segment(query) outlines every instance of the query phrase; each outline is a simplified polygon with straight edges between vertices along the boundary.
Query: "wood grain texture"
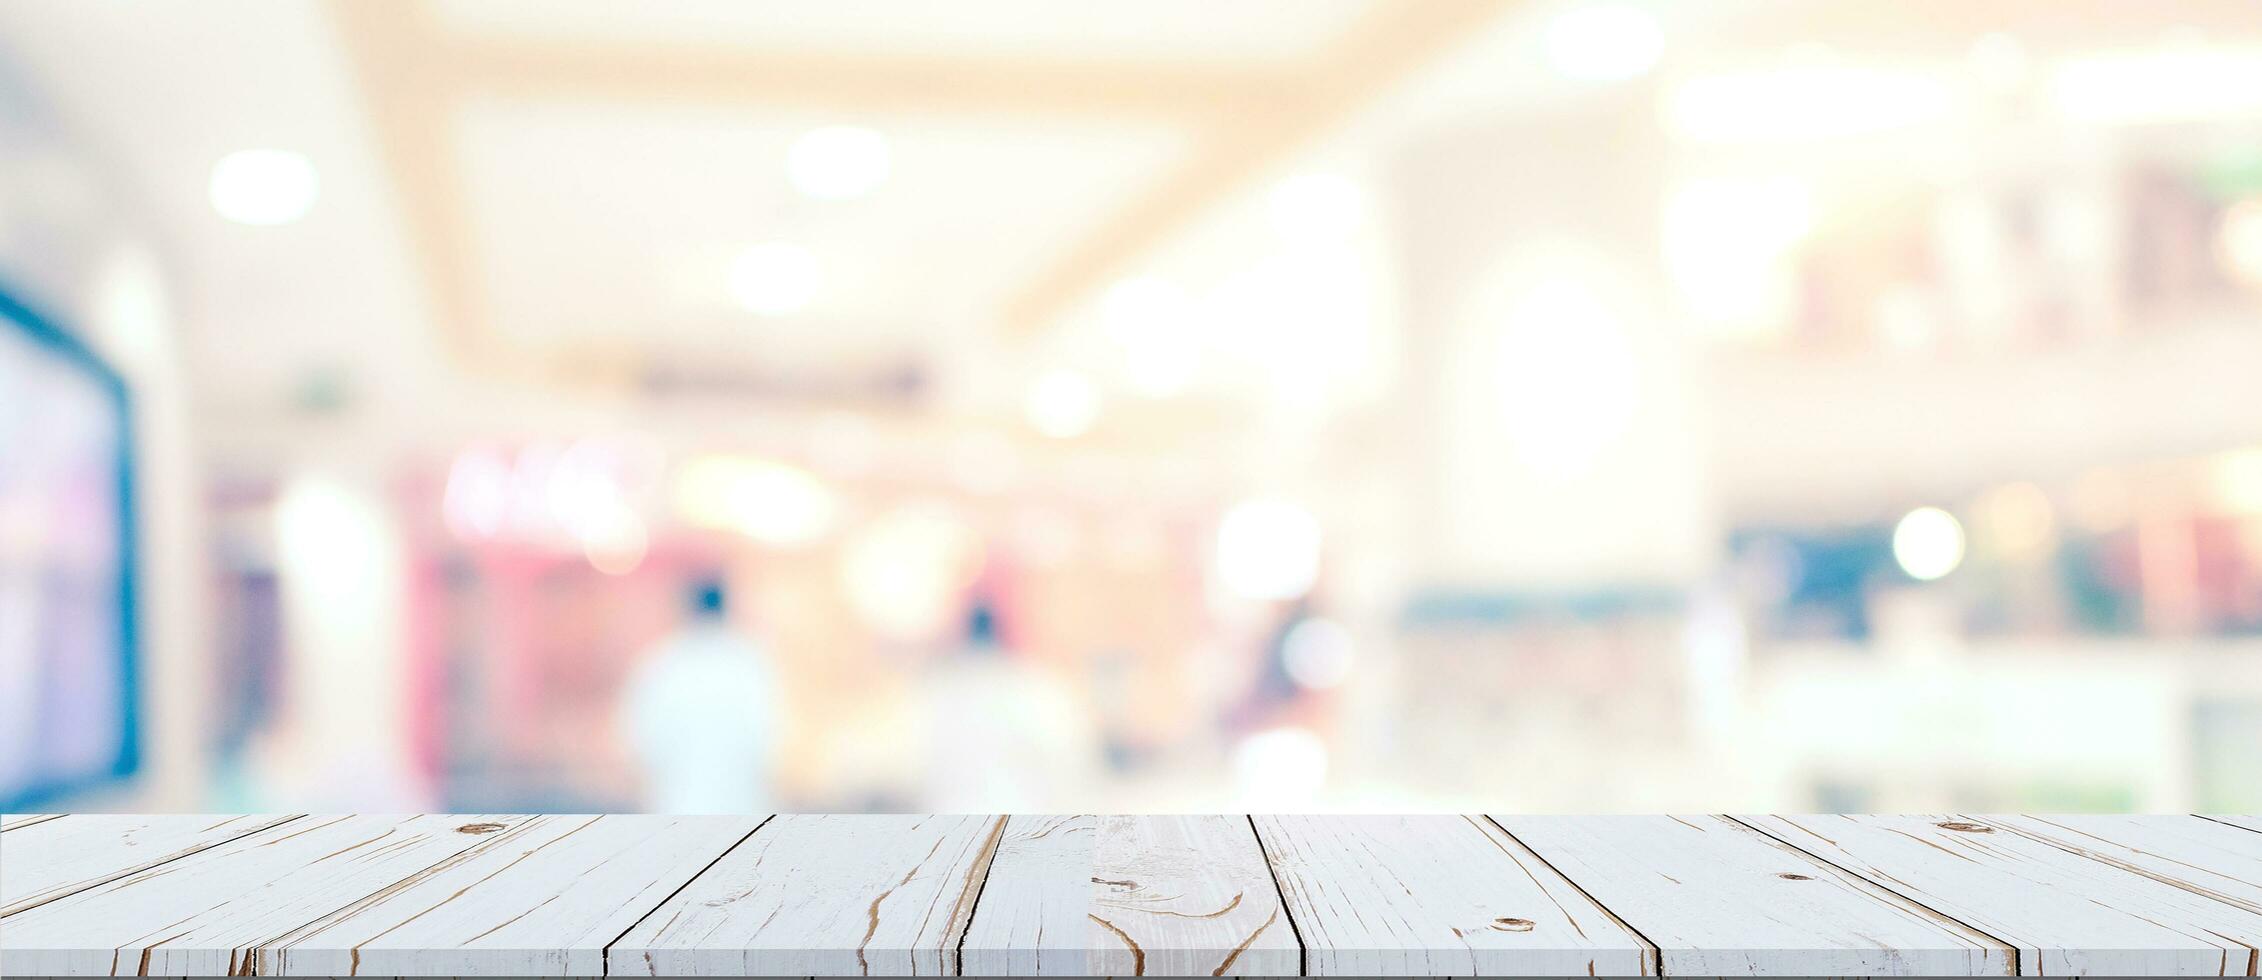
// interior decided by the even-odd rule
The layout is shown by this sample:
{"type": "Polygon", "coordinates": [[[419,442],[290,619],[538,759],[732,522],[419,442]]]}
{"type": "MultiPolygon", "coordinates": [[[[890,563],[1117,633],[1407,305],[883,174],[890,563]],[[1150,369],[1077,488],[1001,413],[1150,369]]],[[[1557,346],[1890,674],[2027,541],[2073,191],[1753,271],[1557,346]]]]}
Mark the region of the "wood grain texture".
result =
{"type": "Polygon", "coordinates": [[[2262,833],[2193,817],[2113,815],[2000,816],[1988,815],[1973,818],[1980,822],[2047,840],[2077,852],[2262,914],[2262,833]]]}
{"type": "Polygon", "coordinates": [[[1301,951],[1248,818],[1236,816],[1015,816],[1009,820],[961,948],[963,973],[981,976],[1285,976],[1299,972],[1301,951]]]}
{"type": "Polygon", "coordinates": [[[2021,974],[2137,976],[2182,975],[2252,975],[2262,935],[2261,915],[1970,817],[1936,816],[1770,816],[1740,818],[1787,842],[2019,948],[2021,974]]]}
{"type": "Polygon", "coordinates": [[[1486,818],[1457,816],[1258,816],[1254,821],[1306,950],[1307,973],[1332,976],[1620,976],[1654,974],[1654,949],[1486,818]]]}
{"type": "Polygon", "coordinates": [[[80,815],[11,825],[0,839],[0,916],[10,915],[293,819],[291,815],[239,816],[187,815],[80,815]]]}
{"type": "Polygon", "coordinates": [[[763,817],[580,816],[540,816],[261,947],[256,955],[260,975],[537,976],[601,975],[605,971],[604,948],[753,831],[763,817]]]}
{"type": "Polygon", "coordinates": [[[254,948],[492,838],[522,818],[447,816],[333,816],[299,818],[8,916],[0,933],[0,974],[223,976],[248,971],[254,948]]]}
{"type": "Polygon", "coordinates": [[[2015,958],[2005,945],[1721,816],[1518,817],[1502,815],[1492,819],[1659,949],[1665,975],[1971,976],[2012,974],[2015,958]]]}
{"type": "Polygon", "coordinates": [[[907,815],[779,815],[643,920],[610,948],[611,974],[764,976],[935,975],[956,972],[956,948],[973,911],[976,895],[1006,823],[1004,817],[907,815]]]}
{"type": "Polygon", "coordinates": [[[2262,834],[2222,818],[2134,816],[2034,817],[927,817],[361,817],[103,817],[78,815],[12,823],[0,841],[0,895],[38,898],[0,921],[0,975],[574,976],[599,975],[1272,975],[1443,976],[1932,975],[2248,975],[2262,965],[2262,834]]]}

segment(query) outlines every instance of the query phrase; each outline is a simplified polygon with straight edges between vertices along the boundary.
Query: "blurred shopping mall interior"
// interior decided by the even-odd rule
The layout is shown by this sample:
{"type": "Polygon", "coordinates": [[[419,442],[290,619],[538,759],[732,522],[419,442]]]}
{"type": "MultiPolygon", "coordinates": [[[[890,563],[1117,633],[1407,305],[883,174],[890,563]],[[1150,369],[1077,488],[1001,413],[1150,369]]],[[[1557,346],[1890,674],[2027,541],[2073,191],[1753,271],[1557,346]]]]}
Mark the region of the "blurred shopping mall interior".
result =
{"type": "Polygon", "coordinates": [[[2262,809],[2262,10],[2250,0],[2072,3],[2061,0],[760,0],[6,0],[0,22],[0,806],[130,810],[1758,811],[2262,809]]]}

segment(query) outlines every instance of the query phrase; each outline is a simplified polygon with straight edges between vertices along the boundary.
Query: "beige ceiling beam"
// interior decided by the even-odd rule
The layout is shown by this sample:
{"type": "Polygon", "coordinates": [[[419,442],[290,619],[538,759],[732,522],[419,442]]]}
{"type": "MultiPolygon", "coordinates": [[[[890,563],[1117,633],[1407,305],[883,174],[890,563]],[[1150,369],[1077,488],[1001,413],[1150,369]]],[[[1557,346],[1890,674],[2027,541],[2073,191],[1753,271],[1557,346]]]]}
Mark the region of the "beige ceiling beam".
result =
{"type": "Polygon", "coordinates": [[[331,6],[342,44],[357,72],[377,146],[391,178],[414,261],[422,276],[441,344],[460,370],[500,380],[602,391],[626,391],[643,368],[643,353],[620,343],[591,343],[530,350],[507,341],[495,332],[480,279],[469,204],[451,131],[451,115],[461,96],[455,70],[434,40],[435,32],[425,5],[384,0],[333,0],[331,6]]]}
{"type": "Polygon", "coordinates": [[[1049,326],[1066,309],[1227,196],[1504,9],[1512,0],[1384,0],[1319,57],[1254,68],[1203,62],[1109,63],[1023,58],[894,56],[749,50],[741,47],[569,42],[451,35],[436,26],[426,3],[389,0],[331,0],[342,43],[359,72],[373,127],[447,348],[462,368],[493,377],[621,391],[643,364],[638,352],[613,344],[544,351],[519,350],[495,334],[480,284],[470,211],[450,118],[464,96],[477,93],[540,98],[825,109],[873,112],[951,112],[1162,122],[1192,129],[1197,138],[1188,161],[1069,248],[1008,307],[1006,326],[1024,334],[1049,326]]]}
{"type": "Polygon", "coordinates": [[[444,64],[462,90],[533,98],[823,109],[875,113],[974,113],[1199,122],[1247,112],[1299,97],[1306,80],[1305,72],[1192,62],[1096,62],[1000,57],[938,57],[766,50],[710,45],[589,43],[453,37],[438,39],[444,64]]]}
{"type": "Polygon", "coordinates": [[[1067,250],[1009,303],[1004,318],[1008,331],[1025,336],[1047,329],[1071,306],[1105,286],[1139,258],[1191,224],[1209,207],[1238,190],[1381,94],[1391,85],[1441,54],[1451,44],[1500,16],[1514,0],[1385,0],[1357,24],[1319,60],[1306,69],[1292,96],[1260,112],[1232,119],[1195,146],[1191,159],[1148,191],[1125,202],[1093,232],[1067,250]]]}
{"type": "Polygon", "coordinates": [[[492,361],[500,354],[484,332],[472,328],[480,322],[467,215],[446,129],[447,108],[453,96],[430,54],[422,5],[381,0],[333,0],[331,8],[341,43],[355,71],[377,146],[392,184],[412,252],[426,284],[427,299],[447,349],[466,365],[492,361]]]}

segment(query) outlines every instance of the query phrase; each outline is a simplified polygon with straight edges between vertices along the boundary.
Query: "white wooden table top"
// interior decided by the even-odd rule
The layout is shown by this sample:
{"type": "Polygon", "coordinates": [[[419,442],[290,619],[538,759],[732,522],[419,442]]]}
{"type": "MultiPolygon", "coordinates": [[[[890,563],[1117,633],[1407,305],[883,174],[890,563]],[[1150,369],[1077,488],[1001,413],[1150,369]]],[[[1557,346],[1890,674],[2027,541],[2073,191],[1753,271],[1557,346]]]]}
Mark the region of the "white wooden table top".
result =
{"type": "Polygon", "coordinates": [[[870,816],[680,817],[617,815],[232,816],[10,815],[0,819],[0,976],[668,976],[1210,976],[1701,976],[2256,975],[2262,939],[2262,818],[2182,816],[870,816]]]}

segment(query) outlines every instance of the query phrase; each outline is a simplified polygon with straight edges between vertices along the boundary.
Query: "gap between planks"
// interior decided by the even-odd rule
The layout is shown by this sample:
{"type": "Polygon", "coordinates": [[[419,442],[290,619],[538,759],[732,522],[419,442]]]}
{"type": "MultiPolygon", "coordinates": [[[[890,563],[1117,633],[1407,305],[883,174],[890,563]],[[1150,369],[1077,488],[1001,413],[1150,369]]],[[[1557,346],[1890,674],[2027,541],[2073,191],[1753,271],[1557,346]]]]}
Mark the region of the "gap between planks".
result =
{"type": "Polygon", "coordinates": [[[720,852],[696,873],[688,878],[633,921],[600,950],[600,963],[605,976],[611,976],[611,949],[659,909],[664,907],[686,888],[703,876],[718,863],[777,819],[778,814],[773,813],[766,817],[746,834],[720,852]]]}
{"type": "Polygon", "coordinates": [[[953,927],[957,934],[955,941],[946,941],[951,953],[953,975],[964,975],[963,962],[963,950],[967,935],[978,911],[981,896],[986,889],[1004,833],[1011,819],[1009,813],[994,816],[994,823],[981,853],[976,859],[979,881],[961,897],[963,908],[953,907],[955,921],[953,927]]]}
{"type": "Polygon", "coordinates": [[[1309,976],[1309,948],[1303,938],[1293,910],[1282,886],[1268,846],[1265,842],[1252,814],[1243,814],[1259,850],[1260,859],[1265,863],[1269,877],[1275,886],[1277,900],[1283,916],[1287,918],[1298,949],[1298,976],[1309,976]]]}
{"type": "Polygon", "coordinates": [[[985,848],[985,853],[978,858],[980,880],[974,887],[971,901],[957,927],[958,935],[956,941],[951,944],[954,974],[964,976],[964,947],[973,922],[980,909],[980,901],[986,890],[1004,832],[1011,819],[1009,815],[999,815],[985,848]]]}
{"type": "Polygon", "coordinates": [[[1488,813],[1482,818],[1521,847],[1638,940],[1645,947],[1645,976],[1665,976],[1663,950],[1653,941],[1553,863],[1538,849],[1525,842],[1488,813]]]}
{"type": "MultiPolygon", "coordinates": [[[[110,873],[81,882],[75,887],[46,896],[36,901],[0,914],[0,918],[11,917],[129,876],[162,867],[214,848],[303,819],[306,814],[288,814],[272,823],[252,826],[240,834],[212,840],[145,864],[127,866],[110,873]]],[[[73,814],[44,814],[8,825],[4,831],[15,831],[65,818],[73,814]]]]}
{"type": "Polygon", "coordinates": [[[2191,814],[2196,817],[2210,822],[2253,832],[2262,833],[2262,816],[2232,817],[2224,815],[2191,814]]]}
{"type": "Polygon", "coordinates": [[[1835,868],[1896,896],[1944,922],[1960,926],[1986,938],[2007,950],[2009,954],[2009,976],[2024,976],[2023,951],[2019,945],[2008,941],[1999,935],[1947,914],[1893,886],[1872,876],[1828,859],[1754,823],[1732,814],[1721,814],[1723,818],[1748,828],[1793,850],[1823,865],[1835,868]]]}

